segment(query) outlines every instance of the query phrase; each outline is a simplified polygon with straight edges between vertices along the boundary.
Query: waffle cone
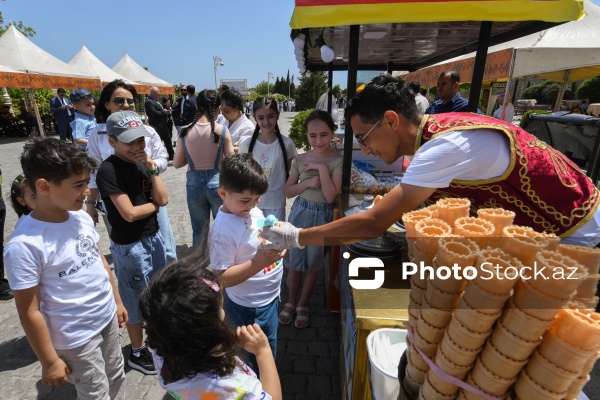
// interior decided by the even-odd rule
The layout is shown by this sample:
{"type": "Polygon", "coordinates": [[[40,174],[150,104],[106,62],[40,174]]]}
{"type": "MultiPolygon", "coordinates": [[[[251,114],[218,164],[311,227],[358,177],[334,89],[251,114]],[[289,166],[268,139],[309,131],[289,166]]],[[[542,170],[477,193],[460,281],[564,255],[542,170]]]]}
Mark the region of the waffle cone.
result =
{"type": "Polygon", "coordinates": [[[409,360],[408,360],[406,368],[406,373],[411,379],[419,384],[423,384],[424,381],[427,373],[427,371],[423,371],[419,369],[409,360]]]}
{"type": "MultiPolygon", "coordinates": [[[[429,280],[430,284],[434,285],[434,287],[444,292],[449,293],[455,293],[459,297],[468,281],[465,279],[456,279],[453,275],[445,279],[435,277],[429,280]]],[[[435,257],[433,260],[433,268],[437,271],[439,267],[435,257]]]]}
{"type": "Polygon", "coordinates": [[[414,210],[415,211],[408,212],[402,215],[402,221],[404,225],[407,238],[416,238],[416,233],[415,226],[417,222],[423,219],[432,218],[436,218],[438,213],[431,210],[424,209],[414,210]]]}
{"type": "Polygon", "coordinates": [[[492,333],[491,331],[485,332],[478,332],[472,331],[460,323],[456,318],[452,318],[448,326],[447,334],[454,343],[467,350],[480,350],[488,336],[492,333]]]}
{"type": "Polygon", "coordinates": [[[567,390],[579,375],[579,374],[561,368],[547,360],[538,350],[535,350],[532,355],[526,367],[527,374],[537,383],[541,386],[551,391],[560,393],[567,390]]]}
{"type": "Polygon", "coordinates": [[[487,314],[473,308],[462,298],[461,299],[454,313],[454,317],[464,326],[472,331],[483,333],[491,331],[492,328],[495,322],[501,315],[501,310],[497,310],[494,314],[487,314]]]}
{"type": "Polygon", "coordinates": [[[503,228],[503,237],[500,241],[499,247],[503,250],[519,260],[526,266],[532,266],[537,252],[546,248],[548,244],[547,240],[543,238],[537,237],[537,233],[532,228],[514,225],[511,225],[503,228]]]}
{"type": "Polygon", "coordinates": [[[539,233],[539,237],[546,239],[548,244],[547,246],[547,250],[557,251],[555,250],[557,250],[561,240],[560,237],[553,233],[539,233]]]}
{"type": "MultiPolygon", "coordinates": [[[[459,394],[463,399],[470,400],[484,400],[484,398],[470,391],[464,389],[463,388],[459,394]]],[[[477,385],[474,381],[470,375],[466,378],[466,383],[475,388],[485,393],[487,393],[487,390],[485,390],[477,385]]],[[[496,396],[497,399],[503,400],[507,398],[504,396],[499,396],[501,397],[496,396]]],[[[488,395],[492,396],[489,392],[488,395]]]]}
{"type": "Polygon", "coordinates": [[[431,306],[428,302],[426,298],[424,298],[421,310],[421,318],[425,319],[427,323],[433,326],[440,328],[445,328],[449,323],[452,316],[452,310],[448,310],[438,309],[431,306]]]}
{"type": "Polygon", "coordinates": [[[427,341],[426,339],[422,337],[418,330],[418,324],[417,326],[417,330],[413,332],[413,336],[414,340],[413,346],[417,348],[425,355],[430,358],[434,357],[438,347],[438,344],[427,341]]]}
{"type": "Polygon", "coordinates": [[[513,299],[515,305],[529,315],[541,320],[550,320],[554,318],[558,312],[558,310],[564,306],[570,301],[569,297],[561,299],[549,296],[537,290],[527,281],[520,280],[516,283],[513,299]]]}
{"type": "Polygon", "coordinates": [[[490,222],[482,219],[471,217],[464,217],[456,219],[454,226],[454,231],[457,235],[469,238],[476,242],[481,249],[487,248],[490,239],[493,235],[495,231],[494,225],[490,222]]]}
{"type": "Polygon", "coordinates": [[[421,337],[431,343],[437,344],[441,342],[444,336],[445,328],[438,328],[431,325],[425,320],[422,318],[420,318],[417,323],[417,330],[421,336],[421,337]]]}
{"type": "Polygon", "coordinates": [[[583,389],[585,385],[590,379],[590,375],[584,375],[577,378],[576,379],[569,388],[565,397],[567,399],[577,399],[579,395],[579,394],[583,389]]]}
{"type": "Polygon", "coordinates": [[[541,343],[541,338],[536,341],[529,341],[522,338],[513,333],[500,322],[495,327],[491,337],[491,342],[497,350],[506,356],[518,360],[526,360],[537,346],[541,343]]]}
{"type": "Polygon", "coordinates": [[[491,372],[500,377],[506,379],[515,379],[529,360],[515,360],[503,354],[494,347],[494,346],[489,339],[485,345],[481,353],[481,361],[491,372]]]}
{"type": "Polygon", "coordinates": [[[468,199],[464,198],[445,198],[439,200],[436,202],[438,217],[443,220],[451,226],[454,226],[455,221],[459,218],[464,217],[468,217],[471,203],[468,199]]]}
{"type": "Polygon", "coordinates": [[[516,306],[513,301],[511,298],[502,314],[502,321],[503,325],[516,335],[526,340],[533,341],[539,341],[545,332],[553,322],[555,320],[541,320],[530,315],[516,306]]]}
{"type": "Polygon", "coordinates": [[[511,293],[500,295],[490,292],[482,288],[473,280],[468,283],[464,292],[463,297],[468,304],[472,306],[475,305],[478,310],[482,310],[481,312],[492,314],[503,308],[511,293]]]}
{"type": "Polygon", "coordinates": [[[496,237],[501,237],[503,228],[507,226],[512,225],[516,214],[512,211],[506,210],[499,208],[485,208],[477,210],[477,214],[479,218],[487,221],[493,224],[495,228],[493,236],[496,237]]]}
{"type": "MultiPolygon", "coordinates": [[[[416,288],[423,292],[423,295],[427,287],[427,284],[428,280],[426,279],[421,279],[420,273],[418,271],[417,273],[412,275],[410,279],[411,289],[416,288]]],[[[416,300],[420,300],[416,293],[415,298],[416,300]]]]}
{"type": "Polygon", "coordinates": [[[499,295],[509,295],[518,280],[523,266],[519,260],[499,249],[491,249],[487,248],[480,252],[476,261],[475,266],[480,272],[474,281],[478,286],[487,291],[499,295]]]}
{"type": "Polygon", "coordinates": [[[559,298],[571,297],[579,286],[588,275],[586,270],[574,260],[557,252],[545,250],[539,252],[536,256],[537,265],[538,269],[546,266],[545,277],[549,279],[533,277],[530,281],[533,287],[549,296],[559,298]]]}
{"type": "Polygon", "coordinates": [[[600,280],[600,274],[594,274],[589,276],[583,280],[577,288],[576,297],[587,298],[591,298],[595,297],[598,285],[598,281],[600,280]]]}
{"type": "Polygon", "coordinates": [[[410,261],[412,262],[412,258],[414,257],[415,245],[415,238],[406,236],[407,245],[407,249],[409,256],[410,261]]]}
{"type": "Polygon", "coordinates": [[[468,238],[460,237],[441,237],[438,242],[439,246],[436,254],[438,265],[451,267],[455,264],[462,267],[473,266],[479,251],[479,247],[475,242],[468,238]]]}
{"type": "Polygon", "coordinates": [[[479,353],[480,349],[470,350],[464,348],[459,345],[452,340],[449,335],[445,335],[442,340],[439,347],[444,354],[449,360],[458,365],[464,366],[468,366],[473,365],[476,358],[479,353]]]}
{"type": "Polygon", "coordinates": [[[576,295],[573,298],[573,300],[582,303],[587,307],[591,309],[595,309],[599,303],[600,301],[600,297],[596,296],[589,298],[580,297],[576,295]]]}
{"type": "Polygon", "coordinates": [[[585,310],[561,309],[558,313],[553,328],[557,336],[574,346],[578,347],[585,350],[593,350],[594,354],[600,347],[600,326],[599,319],[600,315],[594,312],[586,312],[585,310]],[[591,317],[595,314],[595,318],[591,317]]]}
{"type": "Polygon", "coordinates": [[[429,253],[422,251],[418,244],[415,244],[415,247],[412,262],[418,266],[420,266],[422,262],[424,266],[427,266],[432,267],[433,265],[433,258],[435,257],[435,253],[429,253]]]}
{"type": "Polygon", "coordinates": [[[448,382],[439,376],[431,369],[428,371],[427,378],[432,387],[440,393],[444,395],[452,396],[456,394],[459,390],[458,386],[449,382],[448,382]]]}
{"type": "Polygon", "coordinates": [[[419,398],[425,400],[451,400],[455,399],[456,395],[454,394],[447,395],[440,392],[433,386],[427,377],[426,377],[422,386],[419,394],[419,398]]]}
{"type": "Polygon", "coordinates": [[[547,330],[538,349],[541,354],[552,363],[568,371],[576,373],[580,373],[588,361],[595,353],[594,351],[586,350],[574,346],[560,338],[554,331],[553,326],[547,330]]]}
{"type": "Polygon", "coordinates": [[[422,371],[427,371],[429,370],[429,366],[417,351],[411,343],[411,344],[407,346],[408,360],[417,368],[422,371]]]}
{"type": "Polygon", "coordinates": [[[466,375],[473,365],[462,366],[452,362],[441,349],[438,349],[435,358],[435,364],[445,373],[454,377],[462,380],[466,375]]]}
{"type": "Polygon", "coordinates": [[[583,246],[560,244],[557,249],[560,253],[573,259],[586,268],[589,274],[598,274],[600,271],[600,248],[590,248],[583,246]]]}
{"type": "Polygon", "coordinates": [[[478,357],[474,367],[470,373],[470,377],[477,387],[484,388],[486,392],[494,396],[505,396],[512,384],[516,381],[516,377],[511,379],[503,378],[495,374],[486,367],[481,360],[482,359],[478,357]]]}
{"type": "Polygon", "coordinates": [[[547,390],[547,389],[541,386],[530,377],[525,370],[523,370],[514,386],[515,392],[519,399],[528,399],[561,400],[567,393],[567,391],[559,393],[547,390]]]}
{"type": "Polygon", "coordinates": [[[415,226],[416,233],[415,244],[415,250],[418,249],[427,254],[435,255],[438,249],[438,242],[440,238],[452,233],[451,225],[448,224],[441,219],[429,218],[427,219],[423,219],[417,222],[415,226]]]}
{"type": "Polygon", "coordinates": [[[584,365],[582,368],[582,371],[580,375],[585,375],[589,374],[592,370],[596,361],[600,358],[600,349],[599,351],[593,354],[584,365]]]}
{"type": "Polygon", "coordinates": [[[441,310],[445,310],[452,311],[457,305],[459,301],[460,297],[460,293],[450,293],[442,291],[435,287],[435,286],[431,279],[428,283],[425,295],[425,298],[430,305],[434,308],[441,310]]]}

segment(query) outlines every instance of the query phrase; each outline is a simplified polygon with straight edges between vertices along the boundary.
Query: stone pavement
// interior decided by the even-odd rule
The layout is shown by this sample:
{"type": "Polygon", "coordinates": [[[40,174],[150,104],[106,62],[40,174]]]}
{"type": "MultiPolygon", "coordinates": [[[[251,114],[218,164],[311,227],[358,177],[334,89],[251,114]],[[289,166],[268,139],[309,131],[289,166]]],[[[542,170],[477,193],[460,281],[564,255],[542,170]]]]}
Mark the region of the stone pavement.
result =
{"type": "MultiPolygon", "coordinates": [[[[325,292],[322,276],[313,294],[309,307],[311,326],[300,331],[292,325],[280,326],[277,359],[277,363],[285,399],[339,399],[341,395],[339,372],[339,314],[330,314],[325,308],[325,292]]],[[[23,333],[13,300],[0,302],[0,399],[13,400],[54,399],[67,400],[76,398],[75,387],[69,384],[54,388],[41,383],[41,368],[23,333]]],[[[189,251],[192,239],[189,216],[186,204],[185,169],[176,170],[170,166],[162,176],[169,191],[170,200],[167,206],[177,245],[178,254],[182,255],[189,251]]],[[[2,191],[7,207],[7,216],[5,226],[5,243],[9,238],[17,219],[16,214],[10,205],[9,191],[11,182],[21,171],[19,159],[26,138],[0,138],[0,161],[2,165],[3,179],[2,191]]],[[[159,385],[156,376],[146,376],[126,366],[126,398],[147,400],[172,399],[159,385]]],[[[103,222],[96,227],[101,237],[100,248],[111,263],[108,236],[103,222]]],[[[295,113],[287,112],[281,114],[279,123],[282,133],[287,134],[295,113]]],[[[123,354],[129,357],[130,345],[126,329],[121,329],[123,354]]],[[[283,298],[287,298],[286,288],[283,284],[283,298]]],[[[288,213],[292,203],[288,199],[288,213]]]]}

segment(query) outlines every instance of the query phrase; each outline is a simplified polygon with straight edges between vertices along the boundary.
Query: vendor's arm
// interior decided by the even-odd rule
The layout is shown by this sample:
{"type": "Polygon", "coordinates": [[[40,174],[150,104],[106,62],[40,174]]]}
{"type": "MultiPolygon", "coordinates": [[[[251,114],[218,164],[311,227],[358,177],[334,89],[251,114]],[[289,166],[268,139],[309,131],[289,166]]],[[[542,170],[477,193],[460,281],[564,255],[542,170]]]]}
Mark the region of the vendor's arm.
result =
{"type": "Polygon", "coordinates": [[[414,210],[422,203],[433,194],[436,189],[416,186],[401,183],[393,189],[369,210],[342,218],[331,223],[307,229],[301,229],[299,233],[299,243],[303,246],[316,246],[345,244],[379,236],[395,222],[400,219],[404,213],[414,210]]]}

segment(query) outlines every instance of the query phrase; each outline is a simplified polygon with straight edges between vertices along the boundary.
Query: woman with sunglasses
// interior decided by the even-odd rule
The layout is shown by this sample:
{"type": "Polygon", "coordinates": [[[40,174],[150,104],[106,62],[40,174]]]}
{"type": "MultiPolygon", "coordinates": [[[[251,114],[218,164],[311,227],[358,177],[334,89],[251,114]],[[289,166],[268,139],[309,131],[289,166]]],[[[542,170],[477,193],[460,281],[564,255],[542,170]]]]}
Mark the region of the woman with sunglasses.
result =
{"type": "MultiPolygon", "coordinates": [[[[90,133],[87,150],[88,156],[100,163],[114,153],[114,149],[110,146],[106,129],[106,121],[109,115],[115,112],[124,110],[135,111],[135,99],[137,95],[136,89],[118,78],[105,86],[101,92],[95,114],[97,125],[90,133]]],[[[143,125],[152,136],[145,138],[146,144],[145,151],[156,164],[160,174],[167,169],[168,154],[157,132],[151,126],[143,125]]],[[[166,207],[160,207],[158,215],[159,230],[164,239],[168,264],[177,259],[175,241],[169,220],[166,207]]],[[[96,183],[96,171],[92,170],[89,185],[91,193],[86,202],[87,211],[94,221],[98,224],[98,211],[97,206],[99,198],[99,193],[96,183]]],[[[105,223],[109,232],[111,228],[104,214],[105,223]]]]}

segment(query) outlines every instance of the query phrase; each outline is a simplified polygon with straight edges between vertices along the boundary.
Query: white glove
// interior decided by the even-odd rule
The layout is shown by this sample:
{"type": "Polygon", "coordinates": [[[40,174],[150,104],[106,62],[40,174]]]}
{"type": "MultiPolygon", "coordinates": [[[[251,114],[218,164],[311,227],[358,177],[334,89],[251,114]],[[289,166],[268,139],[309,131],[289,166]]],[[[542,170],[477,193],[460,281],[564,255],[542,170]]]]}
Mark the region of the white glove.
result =
{"type": "Polygon", "coordinates": [[[302,248],[305,246],[300,246],[298,239],[300,229],[287,222],[278,222],[276,226],[269,227],[265,226],[262,231],[261,237],[269,241],[270,243],[259,245],[259,248],[266,249],[275,249],[280,250],[292,248],[302,248]]]}

